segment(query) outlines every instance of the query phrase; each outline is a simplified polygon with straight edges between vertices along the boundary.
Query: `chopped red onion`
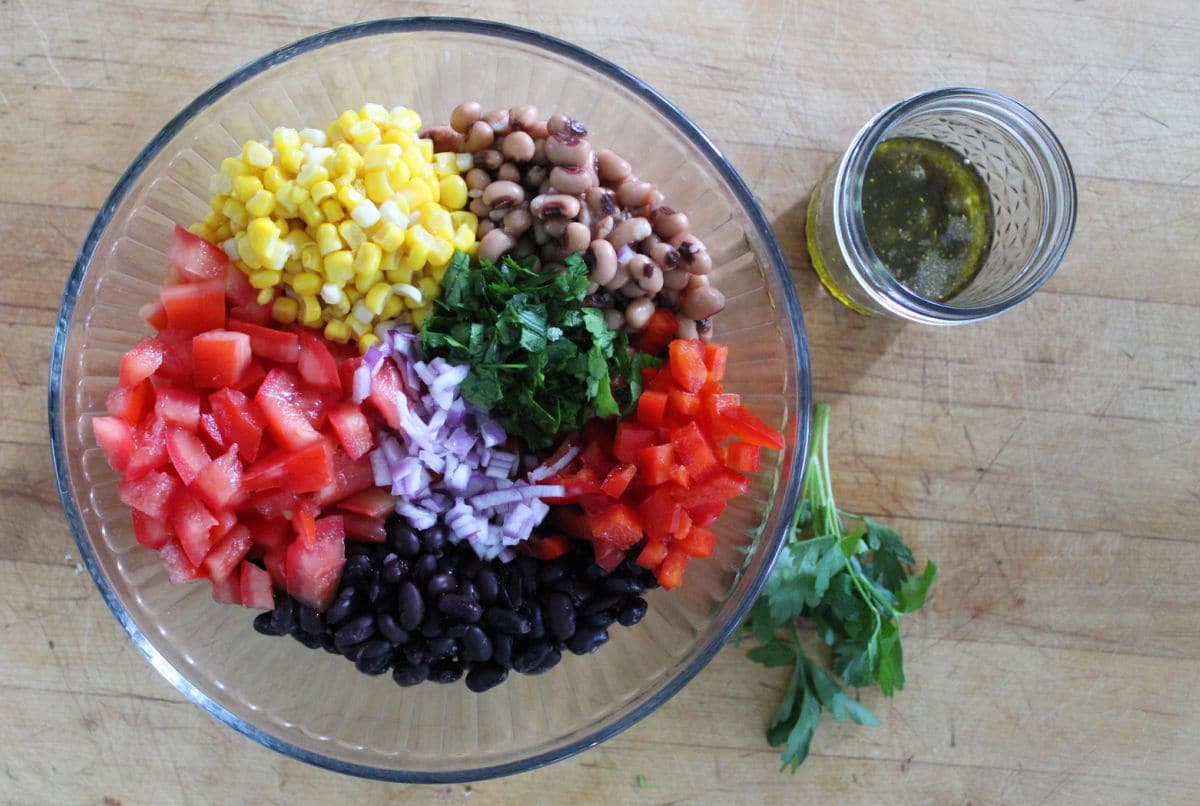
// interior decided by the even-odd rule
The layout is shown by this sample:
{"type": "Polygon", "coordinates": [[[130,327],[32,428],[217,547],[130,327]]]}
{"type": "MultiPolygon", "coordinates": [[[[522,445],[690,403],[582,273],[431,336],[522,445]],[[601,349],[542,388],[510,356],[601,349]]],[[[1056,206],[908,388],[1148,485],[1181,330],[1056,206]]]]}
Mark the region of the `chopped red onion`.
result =
{"type": "Polygon", "coordinates": [[[576,445],[571,445],[556,461],[548,465],[544,464],[529,472],[527,477],[531,481],[537,481],[554,475],[569,465],[580,452],[580,447],[576,445]]]}

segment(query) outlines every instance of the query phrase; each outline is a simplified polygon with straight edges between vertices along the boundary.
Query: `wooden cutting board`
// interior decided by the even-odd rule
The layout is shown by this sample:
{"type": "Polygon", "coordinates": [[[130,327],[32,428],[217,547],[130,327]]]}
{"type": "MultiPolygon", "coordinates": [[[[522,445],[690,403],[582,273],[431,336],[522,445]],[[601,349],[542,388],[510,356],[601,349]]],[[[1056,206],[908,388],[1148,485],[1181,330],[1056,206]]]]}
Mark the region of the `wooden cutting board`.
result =
{"type": "Polygon", "coordinates": [[[972,4],[953,2],[586,3],[326,2],[300,10],[266,0],[236,2],[6,0],[0,17],[0,390],[0,800],[24,803],[298,802],[431,800],[441,802],[685,802],[1195,803],[1200,752],[1200,532],[1200,259],[1200,6],[1193,1],[972,4]],[[823,724],[809,760],[795,776],[782,774],[761,733],[784,682],[730,647],[658,713],[598,748],[540,771],[471,786],[405,787],[346,778],[284,758],[219,724],[183,698],[135,651],[82,569],[58,502],[49,458],[45,388],[49,348],[63,284],[97,208],[139,148],[187,101],[238,65],[288,41],[337,25],[396,13],[475,14],[544,30],[606,55],[664,92],[714,138],[758,195],[793,267],[810,337],[816,397],[833,405],[834,480],[843,507],[889,521],[943,571],[927,611],[905,623],[908,686],[893,702],[863,694],[884,724],[874,729],[823,724]],[[1025,101],[1045,117],[1065,143],[1078,175],[1080,214],[1074,244],[1061,271],[1023,307],[988,323],[947,330],[864,319],[838,306],[816,283],[803,246],[803,202],[816,179],[868,117],[890,102],[932,85],[982,85],[1025,101]]]}

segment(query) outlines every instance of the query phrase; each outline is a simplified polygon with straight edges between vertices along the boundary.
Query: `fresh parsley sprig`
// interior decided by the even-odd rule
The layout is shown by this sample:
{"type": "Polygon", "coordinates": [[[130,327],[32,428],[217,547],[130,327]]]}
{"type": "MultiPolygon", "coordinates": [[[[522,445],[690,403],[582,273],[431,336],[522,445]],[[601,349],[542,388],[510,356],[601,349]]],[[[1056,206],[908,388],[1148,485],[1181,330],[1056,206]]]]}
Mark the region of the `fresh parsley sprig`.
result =
{"type": "Polygon", "coordinates": [[[897,532],[871,519],[838,510],[833,496],[828,459],[828,405],[818,403],[814,413],[812,448],[800,506],[794,516],[791,534],[744,628],[760,644],[748,652],[750,659],[769,667],[792,666],[792,676],[765,734],[771,747],[783,747],[782,766],[794,772],[807,756],[822,710],[828,710],[839,722],[849,718],[859,725],[879,725],[878,717],[846,692],[846,686],[860,688],[875,685],[889,698],[905,684],[900,633],[900,618],[921,608],[937,572],[934,562],[928,562],[921,574],[913,574],[914,556],[897,532]],[[828,668],[809,656],[801,643],[801,629],[810,624],[831,653],[828,668]],[[847,532],[846,519],[858,524],[847,532]]]}

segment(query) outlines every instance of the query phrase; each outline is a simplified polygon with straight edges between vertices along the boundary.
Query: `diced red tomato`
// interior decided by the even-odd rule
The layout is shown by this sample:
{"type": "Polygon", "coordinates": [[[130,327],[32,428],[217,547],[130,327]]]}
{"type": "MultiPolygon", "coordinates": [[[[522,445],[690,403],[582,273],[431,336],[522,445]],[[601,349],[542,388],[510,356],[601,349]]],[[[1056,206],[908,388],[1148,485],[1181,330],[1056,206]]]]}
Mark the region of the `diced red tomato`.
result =
{"type": "Polygon", "coordinates": [[[323,508],[329,504],[339,502],[344,498],[374,488],[374,475],[369,459],[365,457],[355,460],[350,459],[346,453],[339,448],[332,447],[332,480],[313,494],[312,500],[314,507],[323,508]]]}
{"type": "Polygon", "coordinates": [[[672,590],[681,584],[690,556],[681,550],[672,546],[667,548],[667,554],[655,572],[655,576],[664,590],[672,590]]]}
{"type": "Polygon", "coordinates": [[[176,328],[194,333],[200,333],[224,327],[226,318],[225,301],[225,285],[223,280],[217,279],[174,285],[165,285],[160,288],[160,295],[166,314],[168,325],[172,330],[176,328]]]}
{"type": "Polygon", "coordinates": [[[167,328],[167,321],[165,309],[160,299],[155,299],[146,303],[139,308],[139,316],[157,331],[167,328]]]}
{"type": "Polygon", "coordinates": [[[375,519],[386,519],[395,509],[397,498],[385,488],[371,486],[371,488],[337,500],[337,505],[341,509],[375,519]]]}
{"type": "Polygon", "coordinates": [[[656,436],[655,429],[638,425],[627,420],[622,420],[617,427],[612,452],[616,459],[623,464],[637,464],[637,450],[654,444],[656,436]]]}
{"type": "Polygon", "coordinates": [[[640,447],[637,452],[637,466],[640,477],[646,484],[654,486],[663,484],[670,478],[671,468],[675,458],[675,450],[671,444],[640,447]]]}
{"type": "Polygon", "coordinates": [[[155,405],[155,390],[150,380],[146,379],[131,388],[117,386],[106,397],[106,409],[110,415],[124,419],[128,423],[137,425],[155,405]]]}
{"type": "Polygon", "coordinates": [[[315,520],[313,540],[297,539],[288,546],[286,565],[287,591],[300,602],[316,609],[323,610],[330,604],[335,593],[345,559],[344,528],[342,518],[336,515],[315,520]]]}
{"type": "Polygon", "coordinates": [[[634,478],[637,472],[637,467],[632,464],[621,464],[613,467],[606,477],[601,485],[601,490],[611,498],[618,499],[622,496],[634,478]]]}
{"type": "Polygon", "coordinates": [[[261,610],[270,610],[274,608],[274,595],[271,578],[267,571],[249,562],[244,561],[241,566],[240,581],[240,597],[242,605],[249,608],[261,610]]]}
{"type": "Polygon", "coordinates": [[[222,453],[227,446],[212,412],[201,415],[197,433],[207,450],[213,453],[222,453]]]}
{"type": "Polygon", "coordinates": [[[590,523],[594,542],[607,544],[622,550],[627,549],[643,538],[642,525],[637,512],[628,504],[617,502],[609,504],[591,516],[590,523]]]}
{"type": "Polygon", "coordinates": [[[105,455],[111,467],[118,472],[123,472],[128,465],[132,452],[133,429],[129,423],[121,418],[109,416],[99,416],[92,419],[92,427],[97,443],[105,455]]]}
{"type": "Polygon", "coordinates": [[[300,356],[300,340],[298,334],[236,319],[230,318],[227,325],[229,330],[245,333],[250,339],[250,344],[253,354],[259,357],[282,363],[296,363],[300,356]]]}
{"type": "Polygon", "coordinates": [[[152,412],[133,428],[131,455],[125,470],[126,478],[138,478],[153,469],[159,468],[168,462],[166,441],[167,425],[152,412]]]}
{"type": "Polygon", "coordinates": [[[251,358],[244,371],[233,386],[234,389],[248,395],[255,395],[261,382],[266,377],[266,369],[260,361],[251,358]]]}
{"type": "Polygon", "coordinates": [[[275,440],[284,448],[296,450],[319,440],[321,436],[311,423],[298,402],[299,397],[298,378],[290,371],[281,367],[275,367],[269,372],[259,388],[254,400],[266,418],[268,429],[275,440]]]}
{"type": "Polygon", "coordinates": [[[697,393],[708,379],[708,369],[705,363],[705,343],[697,339],[674,339],[669,346],[669,367],[673,381],[682,389],[690,393],[697,393]]]}
{"type": "Polygon", "coordinates": [[[288,520],[281,518],[245,518],[244,523],[251,533],[254,546],[259,548],[266,553],[286,550],[290,527],[288,520]]]}
{"type": "Polygon", "coordinates": [[[215,329],[195,335],[193,341],[194,381],[197,387],[218,389],[236,385],[246,372],[251,362],[250,339],[246,334],[222,329],[215,329]]]}
{"type": "Polygon", "coordinates": [[[119,383],[121,387],[130,388],[153,375],[158,369],[162,363],[165,352],[165,347],[161,341],[153,337],[145,337],[123,355],[121,361],[119,375],[119,383]]]}
{"type": "Polygon", "coordinates": [[[191,562],[178,541],[172,539],[159,550],[159,556],[168,574],[169,579],[172,584],[180,584],[203,577],[203,573],[196,565],[191,562]]]}
{"type": "Polygon", "coordinates": [[[213,460],[198,472],[193,484],[189,485],[205,504],[214,512],[232,510],[244,502],[247,494],[242,485],[242,468],[235,449],[231,448],[228,452],[213,460]]]}
{"type": "Polygon", "coordinates": [[[662,424],[666,411],[668,400],[668,395],[660,391],[644,390],[639,398],[637,408],[637,418],[640,423],[651,426],[658,426],[662,424]]]}
{"type": "Polygon", "coordinates": [[[716,536],[714,532],[706,528],[693,526],[685,537],[674,544],[691,557],[707,558],[713,555],[716,543],[716,536]]]}
{"type": "Polygon", "coordinates": [[[246,526],[238,525],[216,543],[203,561],[203,567],[211,580],[225,579],[235,576],[238,566],[248,553],[253,543],[250,530],[246,526]]]}
{"type": "Polygon", "coordinates": [[[170,263],[184,281],[223,279],[225,271],[230,264],[228,257],[222,249],[197,235],[189,232],[177,224],[167,256],[170,263]]]}
{"type": "Polygon", "coordinates": [[[131,512],[134,536],[138,543],[148,548],[155,550],[161,549],[165,545],[175,536],[167,523],[151,517],[134,508],[131,512]]]}
{"type": "Polygon", "coordinates": [[[268,573],[275,588],[282,590],[286,590],[286,559],[287,553],[286,548],[276,552],[267,553],[263,555],[262,561],[268,573]]]}
{"type": "Polygon", "coordinates": [[[672,312],[665,308],[659,307],[652,315],[646,327],[635,340],[634,345],[638,350],[654,355],[659,355],[668,345],[675,335],[678,329],[678,321],[672,312]]]}
{"type": "Polygon", "coordinates": [[[331,408],[328,415],[330,424],[344,450],[351,459],[359,459],[370,451],[374,444],[368,421],[359,406],[350,402],[343,402],[331,408]]]}
{"type": "Polygon", "coordinates": [[[210,394],[209,401],[215,422],[220,432],[222,444],[228,446],[237,445],[239,457],[245,462],[253,462],[258,454],[262,439],[262,433],[266,425],[266,420],[256,404],[243,393],[233,389],[222,389],[210,394]]]}
{"type": "Polygon", "coordinates": [[[750,473],[758,472],[760,464],[761,447],[744,442],[735,442],[729,446],[726,465],[732,469],[750,473]]]}
{"type": "Polygon", "coordinates": [[[170,523],[180,544],[193,565],[200,566],[213,545],[212,529],[218,525],[218,521],[198,498],[186,489],[181,489],[175,497],[170,518],[170,523]]]}
{"type": "Polygon", "coordinates": [[[345,531],[347,539],[353,539],[366,542],[383,543],[386,539],[385,521],[379,519],[366,516],[356,513],[343,511],[338,513],[343,519],[345,531]]]}
{"type": "Polygon", "coordinates": [[[191,384],[193,373],[192,344],[192,333],[187,331],[175,329],[164,329],[159,331],[157,338],[162,344],[164,348],[163,361],[155,375],[180,384],[191,384]]]}
{"type": "Polygon", "coordinates": [[[310,333],[300,333],[299,338],[300,353],[297,368],[302,378],[308,383],[318,389],[341,393],[342,387],[336,361],[323,340],[310,333]]]}
{"type": "Polygon", "coordinates": [[[302,496],[296,493],[279,489],[274,489],[252,494],[246,508],[264,519],[274,519],[279,518],[290,519],[297,508],[302,496]]]}
{"type": "Polygon", "coordinates": [[[723,380],[725,375],[728,357],[728,347],[710,342],[705,344],[705,364],[708,370],[708,377],[710,381],[719,382],[723,380]]]}
{"type": "Polygon", "coordinates": [[[248,492],[277,488],[294,493],[316,492],[334,481],[333,450],[328,439],[318,436],[317,441],[298,450],[281,449],[259,460],[245,470],[242,477],[242,484],[248,492]]]}
{"type": "Polygon", "coordinates": [[[399,406],[397,402],[397,395],[406,394],[404,385],[397,369],[391,359],[385,359],[373,379],[369,399],[379,413],[383,416],[386,423],[394,430],[401,430],[400,413],[399,406]]]}
{"type": "Polygon", "coordinates": [[[193,431],[198,430],[201,407],[200,396],[191,390],[179,388],[161,388],[156,391],[155,410],[160,419],[169,425],[177,425],[193,431]]]}
{"type": "Polygon", "coordinates": [[[239,518],[236,512],[232,510],[219,510],[212,513],[219,523],[215,526],[211,532],[214,542],[228,534],[239,522],[239,518]]]}
{"type": "Polygon", "coordinates": [[[732,434],[750,444],[781,451],[786,447],[781,433],[767,425],[751,411],[743,406],[739,405],[722,410],[720,414],[721,421],[732,434]]]}
{"type": "Polygon", "coordinates": [[[167,451],[171,464],[182,481],[189,486],[194,482],[201,471],[211,463],[211,458],[201,441],[195,434],[181,427],[175,426],[169,430],[166,440],[167,451]]]}
{"type": "Polygon", "coordinates": [[[166,521],[170,514],[172,500],[177,492],[183,489],[179,481],[174,475],[153,470],[139,478],[132,478],[127,475],[123,477],[118,488],[118,494],[121,501],[132,508],[140,511],[157,520],[166,521]]]}
{"type": "Polygon", "coordinates": [[[634,562],[641,567],[652,570],[658,567],[667,554],[667,543],[663,540],[647,540],[641,551],[634,562]]]}
{"type": "Polygon", "coordinates": [[[231,263],[224,275],[225,297],[231,307],[230,315],[242,321],[248,321],[257,324],[266,324],[270,321],[269,314],[269,306],[261,306],[257,304],[258,291],[250,284],[248,276],[235,265],[231,263]],[[267,308],[267,317],[262,319],[257,312],[258,308],[267,308]]]}
{"type": "Polygon", "coordinates": [[[210,577],[210,581],[213,599],[221,604],[242,605],[240,576],[236,571],[223,578],[210,577]]]}

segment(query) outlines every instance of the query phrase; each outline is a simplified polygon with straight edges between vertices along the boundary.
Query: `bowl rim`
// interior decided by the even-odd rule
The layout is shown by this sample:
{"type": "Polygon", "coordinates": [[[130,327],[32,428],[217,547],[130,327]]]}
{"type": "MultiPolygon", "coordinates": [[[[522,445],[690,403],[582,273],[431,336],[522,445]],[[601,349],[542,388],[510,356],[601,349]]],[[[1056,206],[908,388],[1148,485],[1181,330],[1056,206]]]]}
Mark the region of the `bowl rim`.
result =
{"type": "Polygon", "coordinates": [[[610,79],[649,104],[697,147],[730,188],[764,244],[769,264],[780,284],[798,368],[797,425],[786,482],[778,492],[784,512],[793,510],[798,504],[811,424],[811,373],[807,340],[801,309],[781,248],[756,199],[720,149],[679,108],[639,78],[610,61],[564,40],[530,29],[498,22],[445,16],[415,16],[378,19],[335,28],[286,44],[233,71],[192,100],[150,140],[124,171],[97,214],[68,277],[55,329],[49,370],[48,407],[52,456],[57,487],[70,530],[86,567],[112,613],[151,665],[189,700],[216,719],[262,745],[290,757],[321,768],[370,779],[408,783],[456,783],[489,779],[529,771],[570,757],[611,738],[653,713],[704,668],[724,645],[747,614],[782,549],[787,530],[759,548],[767,553],[745,596],[728,621],[683,670],[625,716],[561,746],[514,761],[471,768],[434,771],[405,771],[345,761],[292,744],[237,716],[194,685],[162,655],[138,627],[101,570],[70,482],[62,410],[61,374],[68,335],[80,287],[101,238],[120,204],[147,166],[180,131],[202,111],[240,85],[278,65],[325,46],[381,34],[427,31],[499,38],[554,52],[610,79]]]}

